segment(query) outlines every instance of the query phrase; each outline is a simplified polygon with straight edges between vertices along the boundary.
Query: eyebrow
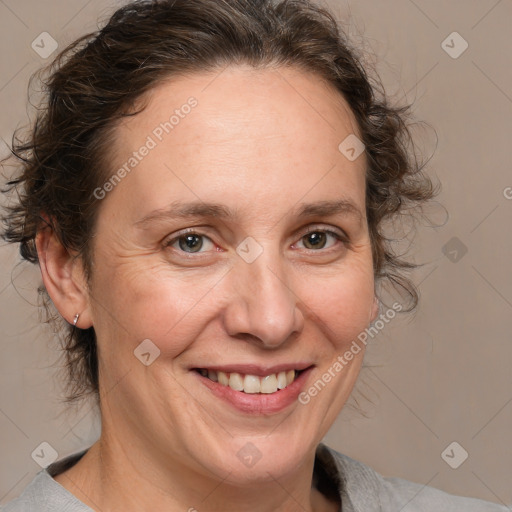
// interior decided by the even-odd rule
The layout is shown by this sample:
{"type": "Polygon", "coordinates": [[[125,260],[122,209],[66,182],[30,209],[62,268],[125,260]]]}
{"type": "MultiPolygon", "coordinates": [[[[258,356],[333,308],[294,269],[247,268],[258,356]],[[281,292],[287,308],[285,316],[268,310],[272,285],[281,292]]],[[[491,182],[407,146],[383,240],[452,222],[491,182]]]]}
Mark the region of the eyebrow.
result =
{"type": "MultiPolygon", "coordinates": [[[[149,224],[154,222],[177,219],[196,218],[217,218],[229,220],[236,218],[237,214],[237,210],[233,210],[219,203],[208,203],[197,201],[199,202],[174,202],[167,208],[155,210],[151,212],[135,223],[136,227],[144,228],[149,224]]],[[[361,223],[363,215],[360,209],[351,201],[347,199],[340,199],[338,200],[327,200],[310,203],[301,203],[297,213],[298,218],[319,217],[327,217],[339,214],[343,214],[354,217],[361,223]]]]}
{"type": "Polygon", "coordinates": [[[355,217],[357,220],[362,221],[363,215],[360,209],[351,201],[347,199],[338,199],[340,200],[322,201],[307,204],[303,203],[298,213],[298,218],[304,218],[318,216],[327,217],[339,214],[343,214],[355,217]]]}

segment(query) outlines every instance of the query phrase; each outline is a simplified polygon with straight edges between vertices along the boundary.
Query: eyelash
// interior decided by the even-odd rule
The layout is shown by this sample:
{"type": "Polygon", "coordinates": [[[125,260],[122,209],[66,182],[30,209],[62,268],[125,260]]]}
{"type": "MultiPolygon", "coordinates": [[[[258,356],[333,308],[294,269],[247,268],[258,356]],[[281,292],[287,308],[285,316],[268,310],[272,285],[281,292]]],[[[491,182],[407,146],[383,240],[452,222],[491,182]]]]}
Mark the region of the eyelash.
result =
{"type": "MultiPolygon", "coordinates": [[[[315,226],[307,229],[307,231],[298,239],[301,240],[308,235],[312,233],[324,233],[330,235],[337,240],[345,245],[349,244],[348,236],[340,230],[339,232],[331,229],[323,229],[315,226]]],[[[306,249],[306,250],[314,252],[326,251],[330,250],[329,249],[322,249],[318,250],[310,249],[306,249]]]]}
{"type": "MultiPolygon", "coordinates": [[[[340,233],[331,229],[320,228],[315,226],[310,228],[305,232],[302,235],[299,239],[300,242],[303,238],[312,233],[324,233],[331,236],[341,243],[345,246],[348,246],[349,242],[348,236],[340,230],[340,233]]],[[[179,241],[179,240],[187,235],[192,234],[210,240],[212,244],[214,244],[213,240],[209,237],[193,228],[189,228],[186,230],[181,232],[164,242],[163,246],[166,248],[170,247],[179,241]]],[[[190,253],[177,248],[173,248],[188,258],[195,258],[202,257],[200,255],[210,251],[197,252],[195,253],[190,253]]],[[[337,244],[326,249],[323,248],[319,249],[309,249],[305,248],[306,251],[313,253],[318,252],[324,253],[333,250],[337,244]]]]}

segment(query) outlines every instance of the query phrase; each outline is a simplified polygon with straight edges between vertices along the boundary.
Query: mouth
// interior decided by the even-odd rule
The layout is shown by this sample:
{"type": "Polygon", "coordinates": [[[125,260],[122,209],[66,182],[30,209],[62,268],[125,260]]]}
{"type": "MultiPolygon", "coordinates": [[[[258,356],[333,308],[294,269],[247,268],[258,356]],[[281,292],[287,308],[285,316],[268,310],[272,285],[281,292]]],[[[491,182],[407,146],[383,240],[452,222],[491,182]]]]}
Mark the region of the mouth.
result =
{"type": "Polygon", "coordinates": [[[301,364],[293,369],[293,365],[282,365],[266,369],[252,365],[235,365],[212,368],[191,368],[191,373],[197,377],[202,385],[217,399],[244,414],[266,416],[282,412],[294,404],[298,403],[298,398],[315,366],[306,364],[301,364]]]}
{"type": "Polygon", "coordinates": [[[228,387],[235,391],[242,392],[248,394],[272,394],[284,389],[291,385],[299,376],[304,370],[291,369],[261,376],[236,372],[227,372],[201,368],[193,369],[204,377],[208,378],[210,381],[215,382],[222,386],[228,387]]]}

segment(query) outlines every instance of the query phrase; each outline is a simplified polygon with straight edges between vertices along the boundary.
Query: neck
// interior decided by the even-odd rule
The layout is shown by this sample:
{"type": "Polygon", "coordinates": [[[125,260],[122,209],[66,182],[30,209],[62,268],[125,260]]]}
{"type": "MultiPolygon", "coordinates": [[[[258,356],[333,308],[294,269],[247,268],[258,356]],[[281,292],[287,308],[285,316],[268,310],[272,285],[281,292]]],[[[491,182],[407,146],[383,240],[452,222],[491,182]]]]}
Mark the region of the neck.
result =
{"type": "Polygon", "coordinates": [[[54,478],[80,500],[94,510],[108,511],[121,509],[127,512],[143,510],[177,510],[218,512],[232,509],[242,512],[289,512],[293,511],[318,512],[339,510],[339,504],[330,501],[311,485],[315,453],[311,453],[306,462],[293,474],[278,477],[272,476],[246,486],[236,485],[230,482],[229,473],[220,479],[192,469],[186,464],[174,461],[163,466],[156,463],[161,454],[154,458],[153,454],[142,451],[132,444],[123,444],[115,437],[103,433],[99,441],[94,444],[76,465],[54,478]]]}

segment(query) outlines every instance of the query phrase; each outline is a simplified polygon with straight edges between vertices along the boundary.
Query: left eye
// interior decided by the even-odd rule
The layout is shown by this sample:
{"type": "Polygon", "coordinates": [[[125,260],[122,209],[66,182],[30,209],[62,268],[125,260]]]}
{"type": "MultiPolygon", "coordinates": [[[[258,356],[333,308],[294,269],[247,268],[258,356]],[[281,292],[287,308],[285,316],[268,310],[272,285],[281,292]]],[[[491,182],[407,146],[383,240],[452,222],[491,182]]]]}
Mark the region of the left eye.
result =
{"type": "Polygon", "coordinates": [[[301,241],[306,249],[311,250],[323,249],[328,248],[334,245],[336,241],[341,241],[341,236],[334,232],[330,231],[318,230],[308,232],[308,233],[300,238],[299,244],[301,241]],[[327,246],[329,238],[335,241],[328,246],[327,246]]]}
{"type": "Polygon", "coordinates": [[[205,252],[200,250],[204,248],[207,250],[213,248],[213,243],[207,236],[191,232],[182,235],[170,241],[165,245],[178,249],[178,248],[184,252],[190,253],[205,252]]]}

